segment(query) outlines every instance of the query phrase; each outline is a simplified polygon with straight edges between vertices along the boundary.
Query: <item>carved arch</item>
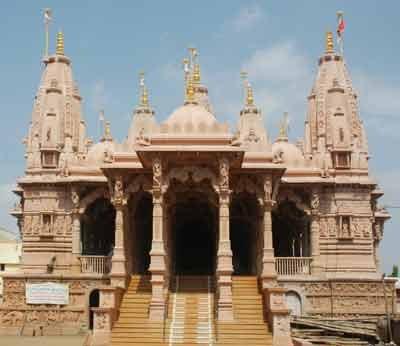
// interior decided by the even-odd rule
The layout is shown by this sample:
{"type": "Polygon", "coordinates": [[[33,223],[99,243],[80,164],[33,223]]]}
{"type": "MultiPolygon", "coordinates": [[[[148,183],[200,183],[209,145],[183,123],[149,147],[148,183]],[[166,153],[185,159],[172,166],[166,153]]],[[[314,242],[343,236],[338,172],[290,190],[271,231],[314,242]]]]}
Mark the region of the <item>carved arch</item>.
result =
{"type": "Polygon", "coordinates": [[[110,198],[109,193],[107,189],[103,187],[100,187],[91,192],[80,201],[79,208],[79,214],[83,214],[88,206],[92,203],[99,198],[110,198]]]}
{"type": "Polygon", "coordinates": [[[137,192],[141,190],[148,192],[151,191],[152,187],[152,180],[147,176],[143,174],[139,174],[141,175],[136,176],[133,181],[129,184],[126,190],[127,195],[128,194],[132,194],[137,192]]]}
{"type": "Polygon", "coordinates": [[[301,200],[300,196],[291,190],[287,189],[288,190],[283,190],[279,192],[277,199],[278,204],[284,201],[284,200],[288,200],[294,203],[299,210],[301,210],[309,216],[311,212],[310,207],[301,200]]]}
{"type": "Polygon", "coordinates": [[[219,189],[218,184],[218,180],[215,174],[208,168],[204,167],[192,166],[180,168],[172,168],[167,175],[165,183],[166,183],[165,189],[167,189],[173,179],[175,179],[185,184],[191,178],[195,183],[199,183],[205,180],[209,180],[214,190],[218,193],[219,189]]]}

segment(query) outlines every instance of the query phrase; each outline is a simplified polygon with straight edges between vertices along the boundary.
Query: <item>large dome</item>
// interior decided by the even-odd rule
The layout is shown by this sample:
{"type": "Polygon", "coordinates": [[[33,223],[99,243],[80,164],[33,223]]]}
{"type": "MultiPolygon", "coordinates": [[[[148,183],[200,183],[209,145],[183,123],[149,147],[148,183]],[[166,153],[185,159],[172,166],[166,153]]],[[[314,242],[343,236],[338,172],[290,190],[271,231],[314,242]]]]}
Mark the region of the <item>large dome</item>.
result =
{"type": "Polygon", "coordinates": [[[208,111],[202,106],[195,104],[186,104],[176,109],[169,117],[164,123],[172,127],[176,125],[184,126],[190,123],[194,128],[198,128],[201,125],[210,126],[217,122],[213,114],[208,111]]]}
{"type": "Polygon", "coordinates": [[[87,157],[89,162],[103,162],[111,157],[115,150],[115,142],[111,141],[104,140],[94,145],[89,149],[87,157]]]}
{"type": "Polygon", "coordinates": [[[300,149],[293,144],[288,142],[287,139],[279,139],[272,145],[272,151],[275,158],[276,159],[280,160],[285,164],[290,167],[300,167],[305,165],[305,159],[300,149]]]}

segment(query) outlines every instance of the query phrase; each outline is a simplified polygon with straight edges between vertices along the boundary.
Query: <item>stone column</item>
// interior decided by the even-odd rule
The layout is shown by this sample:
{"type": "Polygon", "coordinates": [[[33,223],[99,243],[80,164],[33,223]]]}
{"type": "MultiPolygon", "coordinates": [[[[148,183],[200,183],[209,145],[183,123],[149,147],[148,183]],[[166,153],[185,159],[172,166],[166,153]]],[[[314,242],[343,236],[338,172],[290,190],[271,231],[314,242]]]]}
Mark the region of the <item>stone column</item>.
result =
{"type": "Polygon", "coordinates": [[[263,262],[262,275],[263,283],[276,280],[277,276],[275,265],[275,261],[273,244],[272,221],[271,213],[273,205],[273,201],[269,199],[265,199],[263,203],[264,214],[263,217],[263,255],[262,264],[263,262]]]}
{"type": "Polygon", "coordinates": [[[218,319],[222,321],[228,321],[233,320],[232,285],[232,277],[233,270],[232,259],[232,255],[229,226],[229,207],[230,201],[229,178],[229,163],[227,159],[224,158],[219,161],[220,174],[219,197],[219,239],[217,255],[217,274],[218,296],[218,319]]]}
{"type": "Polygon", "coordinates": [[[275,261],[273,244],[272,221],[271,212],[274,205],[272,190],[272,177],[268,175],[263,179],[264,194],[262,203],[263,207],[263,252],[262,287],[267,318],[273,334],[273,346],[291,346],[293,345],[290,333],[290,313],[287,307],[285,294],[287,289],[279,286],[275,265],[275,261]]]}
{"type": "Polygon", "coordinates": [[[310,227],[311,239],[311,255],[312,259],[311,266],[311,273],[316,276],[322,272],[320,256],[320,246],[319,242],[320,234],[320,219],[319,206],[320,204],[318,190],[313,190],[311,198],[311,223],[310,227]]]}
{"type": "Polygon", "coordinates": [[[81,230],[80,215],[79,208],[80,198],[78,193],[76,189],[71,190],[71,199],[73,207],[72,212],[72,256],[71,271],[74,273],[80,273],[81,269],[80,268],[80,264],[79,257],[81,254],[81,230]]]}
{"type": "Polygon", "coordinates": [[[115,180],[115,182],[112,193],[112,202],[114,206],[116,211],[115,222],[115,241],[113,255],[111,260],[112,264],[111,271],[111,284],[116,287],[125,288],[126,284],[126,262],[124,242],[124,215],[126,207],[127,199],[124,192],[123,182],[122,177],[118,176],[115,180]]]}
{"type": "Polygon", "coordinates": [[[164,212],[163,194],[162,187],[162,163],[160,158],[155,158],[153,161],[153,219],[152,228],[153,234],[152,245],[150,253],[150,265],[149,270],[151,273],[152,295],[150,305],[150,320],[163,320],[165,316],[165,295],[164,290],[166,266],[165,263],[165,253],[163,228],[164,222],[163,216],[164,212]]]}

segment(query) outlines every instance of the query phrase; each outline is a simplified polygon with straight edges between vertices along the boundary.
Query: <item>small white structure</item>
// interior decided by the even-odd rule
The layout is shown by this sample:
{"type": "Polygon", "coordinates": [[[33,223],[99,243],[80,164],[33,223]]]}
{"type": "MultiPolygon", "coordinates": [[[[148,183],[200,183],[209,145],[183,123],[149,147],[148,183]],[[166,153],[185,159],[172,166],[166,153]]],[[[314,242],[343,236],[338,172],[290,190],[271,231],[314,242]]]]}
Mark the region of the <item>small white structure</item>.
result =
{"type": "Polygon", "coordinates": [[[3,228],[0,228],[0,300],[2,300],[3,292],[3,281],[2,277],[3,273],[10,272],[15,272],[19,270],[21,256],[22,244],[15,234],[8,231],[3,228]]]}

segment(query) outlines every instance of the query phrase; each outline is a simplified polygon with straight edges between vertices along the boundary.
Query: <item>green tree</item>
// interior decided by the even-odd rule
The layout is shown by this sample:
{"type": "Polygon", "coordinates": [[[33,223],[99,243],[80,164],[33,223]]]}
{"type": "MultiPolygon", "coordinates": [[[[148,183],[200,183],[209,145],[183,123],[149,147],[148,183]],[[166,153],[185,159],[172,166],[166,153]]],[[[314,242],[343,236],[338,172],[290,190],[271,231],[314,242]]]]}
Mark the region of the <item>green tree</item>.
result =
{"type": "Polygon", "coordinates": [[[391,276],[394,277],[399,277],[399,270],[398,265],[393,265],[392,269],[392,273],[391,276]]]}

